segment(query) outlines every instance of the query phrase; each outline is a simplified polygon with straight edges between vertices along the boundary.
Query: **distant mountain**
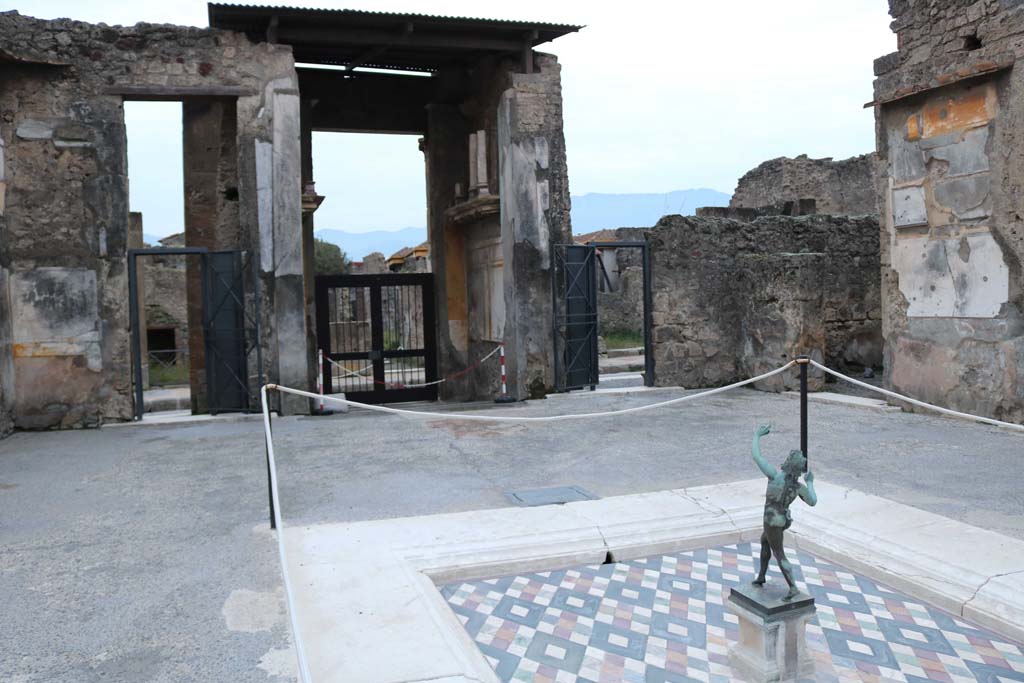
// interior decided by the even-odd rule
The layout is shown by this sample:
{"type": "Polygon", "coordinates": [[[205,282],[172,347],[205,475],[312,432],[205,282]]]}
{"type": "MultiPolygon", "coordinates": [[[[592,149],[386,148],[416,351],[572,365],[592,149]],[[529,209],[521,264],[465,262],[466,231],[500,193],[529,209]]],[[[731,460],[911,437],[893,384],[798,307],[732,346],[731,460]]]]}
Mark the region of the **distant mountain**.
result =
{"type": "MultiPolygon", "coordinates": [[[[731,195],[706,188],[700,188],[663,193],[641,194],[613,194],[591,193],[572,197],[571,221],[574,233],[580,234],[607,228],[653,226],[662,216],[672,214],[692,215],[699,206],[727,206],[731,195]]],[[[386,257],[404,247],[415,246],[427,240],[427,232],[425,227],[407,227],[393,231],[378,230],[360,233],[326,229],[314,231],[317,237],[341,247],[352,261],[357,261],[376,250],[386,257]]]]}
{"type": "Polygon", "coordinates": [[[159,241],[162,237],[150,234],[143,233],[143,241],[147,244],[153,247],[160,247],[159,241]]]}
{"type": "Polygon", "coordinates": [[[375,251],[380,252],[386,257],[405,247],[412,247],[423,243],[427,238],[427,232],[425,227],[408,227],[393,231],[378,230],[360,233],[355,233],[342,230],[333,230],[327,229],[314,231],[315,236],[321,239],[339,246],[352,261],[360,261],[365,256],[375,251]]]}
{"type": "Polygon", "coordinates": [[[572,197],[571,218],[574,235],[608,228],[653,226],[662,216],[672,214],[693,215],[697,207],[712,206],[728,206],[731,195],[707,188],[700,188],[663,193],[639,194],[614,194],[592,193],[572,197]]]}

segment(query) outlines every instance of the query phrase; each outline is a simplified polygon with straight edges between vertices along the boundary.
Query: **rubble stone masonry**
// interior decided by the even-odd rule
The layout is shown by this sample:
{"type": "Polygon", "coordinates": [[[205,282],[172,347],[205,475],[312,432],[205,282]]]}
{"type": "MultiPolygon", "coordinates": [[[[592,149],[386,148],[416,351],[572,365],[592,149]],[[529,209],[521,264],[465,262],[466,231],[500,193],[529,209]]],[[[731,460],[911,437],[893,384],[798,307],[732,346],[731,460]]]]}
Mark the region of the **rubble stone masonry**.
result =
{"type": "Polygon", "coordinates": [[[866,154],[835,162],[830,158],[812,159],[805,155],[794,158],[781,157],[764,162],[741,177],[729,204],[730,209],[759,209],[770,206],[778,207],[778,214],[801,215],[814,213],[844,215],[877,215],[878,211],[874,176],[876,163],[874,154],[866,154]]]}
{"type": "MultiPolygon", "coordinates": [[[[250,43],[243,35],[210,29],[143,24],[128,27],[97,25],[68,20],[44,21],[5,11],[0,16],[0,143],[3,155],[0,200],[0,432],[9,413],[20,428],[82,427],[131,416],[126,252],[128,225],[127,163],[123,100],[137,98],[229,100],[237,111],[238,170],[232,210],[219,215],[234,223],[230,246],[259,250],[265,297],[281,296],[301,274],[293,254],[299,235],[271,238],[270,216],[257,208],[257,184],[271,184],[257,172],[259,147],[277,148],[276,142],[290,137],[282,96],[297,87],[290,47],[250,43]]],[[[268,300],[263,307],[265,338],[282,333],[268,300]]],[[[272,214],[282,230],[300,221],[282,204],[272,214]]],[[[276,349],[264,353],[269,377],[278,376],[276,349]]],[[[297,172],[293,188],[283,188],[285,195],[298,197],[297,172]]]]}
{"type": "Polygon", "coordinates": [[[1024,421],[1024,283],[1021,267],[1024,250],[1024,157],[1019,152],[1024,134],[1024,72],[1014,64],[1024,52],[1024,3],[1020,0],[890,0],[891,25],[898,37],[898,50],[875,61],[874,95],[880,172],[878,185],[883,226],[881,247],[885,381],[893,389],[946,407],[1012,421],[1024,421]]]}
{"type": "MultiPolygon", "coordinates": [[[[653,349],[657,385],[694,388],[720,386],[771,370],[804,352],[834,367],[875,365],[881,352],[875,340],[879,316],[878,221],[872,216],[855,217],[816,215],[798,217],[768,216],[745,222],[713,217],[685,217],[676,215],[663,217],[649,232],[653,277],[653,349]]],[[[795,372],[760,383],[758,389],[778,390],[794,388],[795,372]]],[[[824,382],[820,374],[812,372],[812,388],[820,389],[824,382]]]]}

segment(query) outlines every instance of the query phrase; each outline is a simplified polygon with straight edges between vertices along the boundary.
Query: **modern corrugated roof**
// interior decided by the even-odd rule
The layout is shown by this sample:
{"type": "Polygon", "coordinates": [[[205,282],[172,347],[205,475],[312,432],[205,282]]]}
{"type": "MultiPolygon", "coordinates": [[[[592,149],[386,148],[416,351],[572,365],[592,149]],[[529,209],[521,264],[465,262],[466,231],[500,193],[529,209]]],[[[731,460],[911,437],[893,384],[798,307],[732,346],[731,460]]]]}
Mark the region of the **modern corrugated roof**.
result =
{"type": "Polygon", "coordinates": [[[445,67],[471,63],[482,57],[518,53],[526,46],[533,47],[579,30],[582,26],[541,22],[356,10],[210,3],[208,7],[210,27],[245,32],[252,40],[267,40],[291,45],[297,61],[302,62],[426,71],[435,71],[445,67]]]}

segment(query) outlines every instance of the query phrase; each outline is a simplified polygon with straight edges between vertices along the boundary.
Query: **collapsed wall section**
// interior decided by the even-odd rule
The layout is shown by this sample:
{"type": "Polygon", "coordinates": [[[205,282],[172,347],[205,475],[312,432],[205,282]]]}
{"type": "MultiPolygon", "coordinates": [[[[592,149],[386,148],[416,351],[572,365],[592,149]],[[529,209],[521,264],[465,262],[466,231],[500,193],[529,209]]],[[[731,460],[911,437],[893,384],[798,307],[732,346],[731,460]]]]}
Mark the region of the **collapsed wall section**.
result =
{"type": "MultiPolygon", "coordinates": [[[[833,366],[871,367],[881,349],[863,347],[861,337],[878,328],[879,308],[877,221],[873,218],[817,215],[801,217],[771,216],[744,222],[721,218],[665,216],[648,234],[652,262],[653,290],[652,333],[657,385],[667,386],[702,387],[719,386],[770,370],[804,353],[833,366]]],[[[792,378],[782,375],[760,385],[767,389],[790,388],[792,378]]]]}
{"type": "MultiPolygon", "coordinates": [[[[293,122],[279,101],[297,88],[290,48],[249,42],[243,35],[217,30],[142,24],[131,27],[111,27],[68,20],[44,21],[9,12],[0,14],[0,108],[6,199],[0,231],[0,283],[5,283],[12,331],[11,359],[3,374],[5,386],[13,376],[13,418],[19,428],[81,427],[130,418],[132,410],[127,283],[128,192],[123,100],[137,98],[230,102],[237,119],[231,127],[238,163],[233,217],[214,229],[231,236],[231,246],[257,251],[264,285],[264,339],[267,376],[298,386],[309,385],[306,371],[285,372],[290,351],[276,353],[282,336],[299,337],[304,358],[306,337],[301,323],[296,336],[287,312],[274,316],[275,305],[301,286],[301,269],[292,266],[299,251],[298,175],[287,176],[291,138],[298,138],[297,112],[293,122]],[[270,177],[284,167],[286,177],[270,177]]],[[[3,345],[3,310],[0,304],[0,349],[3,345]]]]}
{"type": "Polygon", "coordinates": [[[763,207],[777,207],[776,213],[801,215],[817,213],[843,215],[878,215],[875,185],[875,155],[871,153],[833,162],[831,158],[813,159],[804,154],[794,158],[781,157],[764,162],[741,177],[729,203],[729,208],[757,210],[763,207]]]}
{"type": "Polygon", "coordinates": [[[1017,152],[1024,129],[1024,74],[1014,64],[1024,50],[1018,38],[1024,31],[1024,4],[1017,2],[907,2],[900,0],[889,3],[900,50],[875,61],[875,89],[877,144],[882,169],[878,191],[884,208],[881,253],[883,273],[883,329],[886,341],[885,381],[894,390],[950,408],[1011,421],[1024,420],[1024,291],[1021,266],[1024,255],[1024,233],[1020,189],[1024,176],[1024,162],[1017,152]]]}

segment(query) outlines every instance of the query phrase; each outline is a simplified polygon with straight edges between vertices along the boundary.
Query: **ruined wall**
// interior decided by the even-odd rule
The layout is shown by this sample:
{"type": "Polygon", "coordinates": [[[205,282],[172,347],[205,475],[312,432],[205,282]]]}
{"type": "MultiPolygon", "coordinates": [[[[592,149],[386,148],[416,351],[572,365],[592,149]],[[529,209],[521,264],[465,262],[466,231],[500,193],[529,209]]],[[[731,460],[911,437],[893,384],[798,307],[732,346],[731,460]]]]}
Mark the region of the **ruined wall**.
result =
{"type": "MultiPolygon", "coordinates": [[[[242,247],[260,250],[267,310],[273,311],[295,284],[283,281],[297,272],[301,290],[301,270],[293,268],[298,221],[298,177],[268,178],[269,169],[289,169],[288,143],[299,127],[279,113],[281,96],[297,86],[290,48],[250,44],[244,36],[214,30],[141,24],[131,27],[111,27],[67,20],[43,21],[9,12],[0,14],[0,38],[4,59],[0,67],[0,132],[5,150],[6,203],[2,242],[7,263],[13,335],[14,418],[20,428],[77,427],[128,418],[131,412],[126,253],[128,228],[126,143],[122,102],[125,97],[218,98],[232,102],[237,114],[238,184],[236,230],[242,247]]],[[[287,383],[309,384],[307,373],[287,373],[283,364],[291,352],[276,353],[283,334],[295,336],[293,321],[282,314],[264,321],[268,374],[287,383]]],[[[307,343],[300,320],[298,335],[307,343]]]]}
{"type": "Polygon", "coordinates": [[[876,133],[881,170],[879,188],[883,210],[882,250],[886,384],[897,391],[952,408],[1013,421],[1024,420],[1024,332],[1021,260],[1024,255],[1024,221],[1021,217],[1024,160],[1018,152],[1024,132],[1024,75],[1013,63],[1024,48],[1024,3],[1002,0],[909,3],[895,0],[889,4],[900,50],[875,61],[876,133]]]}
{"type": "MultiPolygon", "coordinates": [[[[870,329],[877,326],[879,303],[877,221],[872,217],[815,216],[799,217],[760,217],[749,223],[717,218],[666,216],[648,233],[652,261],[653,291],[652,330],[656,383],[664,386],[707,387],[727,384],[773,368],[804,352],[840,368],[854,349],[857,328],[870,329]]],[[[790,388],[794,379],[780,375],[761,386],[768,389],[790,388]]],[[[855,357],[848,362],[868,365],[872,360],[855,357]]]]}
{"type": "MultiPolygon", "coordinates": [[[[598,314],[599,334],[603,335],[622,330],[643,333],[643,267],[642,250],[635,248],[617,248],[612,250],[601,250],[608,254],[604,259],[605,268],[614,270],[608,274],[612,285],[610,292],[606,281],[603,290],[600,285],[603,276],[598,267],[598,314]]],[[[620,228],[614,231],[614,240],[619,241],[644,241],[647,230],[640,228],[620,228]]]]}
{"type": "Polygon", "coordinates": [[[15,400],[14,387],[13,344],[9,286],[10,255],[6,243],[6,211],[5,207],[6,189],[6,166],[5,161],[6,151],[2,135],[4,124],[0,124],[0,439],[10,434],[14,427],[13,410],[15,400]]]}
{"type": "Polygon", "coordinates": [[[541,395],[553,389],[555,382],[552,337],[552,276],[554,264],[550,244],[571,242],[570,206],[566,152],[563,131],[560,66],[554,56],[537,53],[535,57],[536,71],[531,74],[512,72],[510,88],[503,93],[498,110],[498,135],[501,199],[502,256],[504,261],[506,326],[505,339],[511,395],[521,399],[541,395]]]}
{"type": "MultiPolygon", "coordinates": [[[[562,122],[560,68],[554,56],[534,53],[534,73],[522,73],[523,65],[518,59],[484,60],[467,74],[462,71],[439,74],[442,83],[460,84],[458,101],[435,102],[428,107],[428,132],[422,144],[426,157],[431,272],[435,273],[440,374],[460,372],[493,350],[498,340],[506,344],[510,394],[519,399],[543,395],[554,386],[554,351],[551,341],[552,317],[552,243],[570,239],[568,183],[562,122]],[[479,144],[481,130],[486,140],[470,163],[471,134],[479,144]],[[480,172],[486,168],[486,183],[480,172]]],[[[440,393],[448,401],[494,397],[499,379],[496,365],[490,363],[441,384],[440,393]]]]}
{"type": "Polygon", "coordinates": [[[781,157],[764,162],[741,177],[730,201],[729,209],[754,209],[777,204],[780,214],[803,215],[815,213],[845,215],[878,215],[875,184],[875,154],[868,154],[837,161],[830,158],[812,159],[805,154],[794,158],[781,157]]]}

